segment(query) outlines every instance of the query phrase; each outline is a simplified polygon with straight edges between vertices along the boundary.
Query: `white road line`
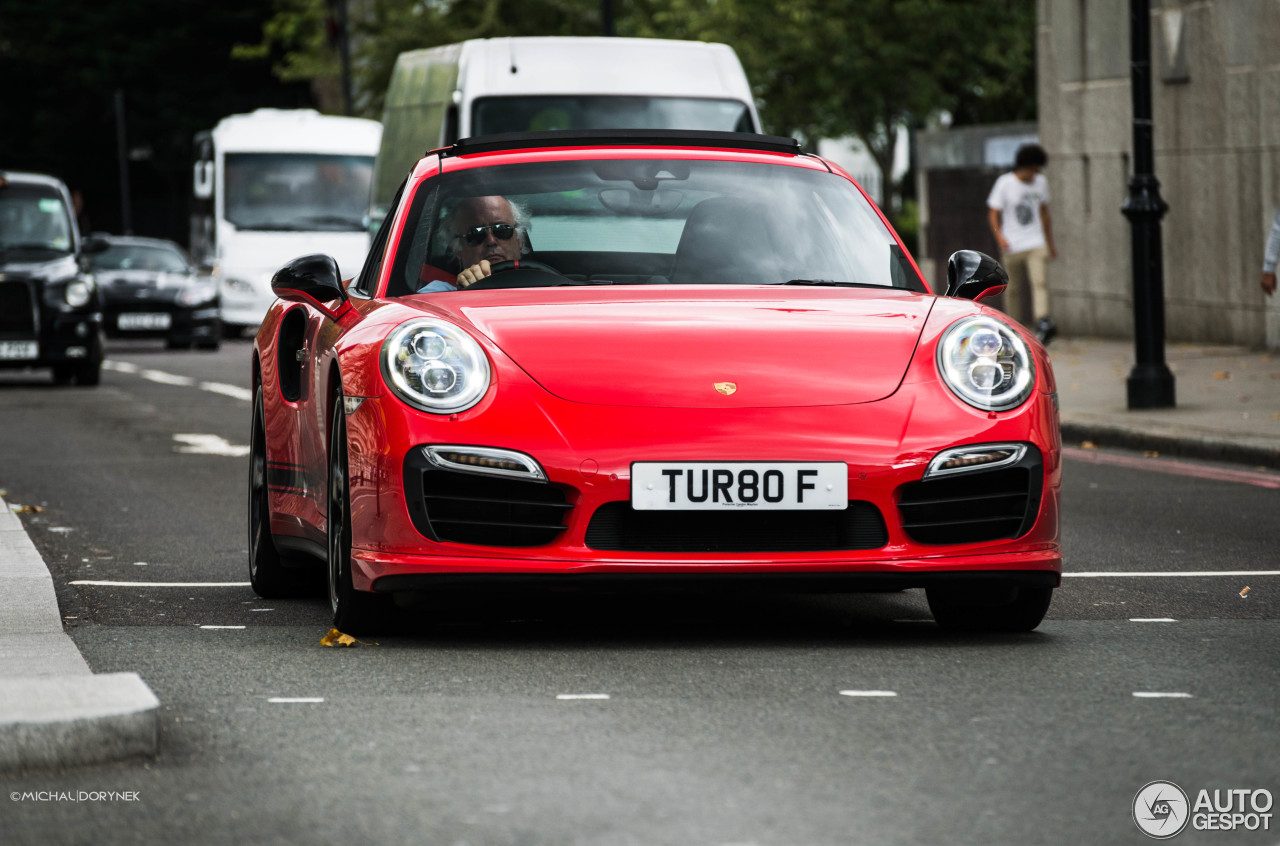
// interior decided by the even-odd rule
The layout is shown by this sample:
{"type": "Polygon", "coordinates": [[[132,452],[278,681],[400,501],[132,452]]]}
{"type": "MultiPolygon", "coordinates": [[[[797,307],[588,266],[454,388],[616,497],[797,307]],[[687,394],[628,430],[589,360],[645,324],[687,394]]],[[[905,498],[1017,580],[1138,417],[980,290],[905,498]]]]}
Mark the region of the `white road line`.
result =
{"type": "Polygon", "coordinates": [[[199,389],[209,392],[226,396],[247,402],[251,402],[253,398],[253,394],[249,389],[224,383],[210,382],[203,382],[199,384],[199,389]]]}
{"type": "Polygon", "coordinates": [[[250,446],[232,444],[219,435],[192,433],[173,434],[173,439],[184,446],[175,447],[177,452],[183,454],[212,455],[230,457],[246,457],[250,451],[250,446]]]}
{"type": "Polygon", "coordinates": [[[302,703],[322,703],[326,700],[322,697],[270,697],[267,701],[271,703],[283,704],[302,703]]]}
{"type": "Polygon", "coordinates": [[[594,693],[586,694],[557,694],[557,700],[606,700],[610,699],[610,694],[594,693]]]}
{"type": "Polygon", "coordinates": [[[194,386],[195,382],[193,378],[151,369],[145,369],[140,371],[139,375],[143,378],[157,383],[178,386],[194,386]]]}
{"type": "Polygon", "coordinates": [[[121,373],[138,375],[145,379],[161,384],[183,387],[196,387],[204,391],[228,397],[245,402],[252,402],[253,394],[248,388],[219,382],[198,382],[192,377],[184,376],[153,369],[146,369],[129,362],[108,360],[103,362],[104,369],[121,373]]]}
{"type": "Polygon", "coordinates": [[[882,690],[841,690],[839,695],[853,697],[895,697],[898,695],[896,691],[882,690]]]}
{"type": "Polygon", "coordinates": [[[1191,694],[1184,692],[1133,692],[1133,696],[1137,698],[1170,698],[1185,699],[1194,698],[1191,694]]]}
{"type": "Polygon", "coordinates": [[[1235,571],[1196,571],[1174,572],[1145,572],[1133,571],[1123,572],[1119,571],[1109,572],[1066,572],[1062,574],[1063,578],[1120,578],[1131,577],[1142,578],[1146,577],[1159,578],[1190,577],[1238,577],[1261,576],[1275,576],[1280,575],[1280,570],[1239,570],[1235,571]]]}
{"type": "Polygon", "coordinates": [[[1172,618],[1130,618],[1130,622],[1168,623],[1173,623],[1178,621],[1172,618]]]}
{"type": "Polygon", "coordinates": [[[198,627],[203,630],[242,630],[247,627],[243,625],[202,625],[198,627]]]}
{"type": "Polygon", "coordinates": [[[168,587],[191,588],[206,588],[247,587],[251,586],[251,582],[215,582],[209,583],[187,582],[145,582],[98,580],[75,580],[68,583],[72,585],[96,586],[141,587],[168,587]]]}

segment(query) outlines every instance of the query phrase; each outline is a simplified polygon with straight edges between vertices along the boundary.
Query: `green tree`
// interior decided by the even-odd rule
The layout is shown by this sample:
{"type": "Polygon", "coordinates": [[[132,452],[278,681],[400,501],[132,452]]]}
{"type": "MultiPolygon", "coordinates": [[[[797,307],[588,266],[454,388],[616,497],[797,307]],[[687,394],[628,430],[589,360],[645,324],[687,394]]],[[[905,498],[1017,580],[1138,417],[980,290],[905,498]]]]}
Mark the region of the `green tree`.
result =
{"type": "MultiPolygon", "coordinates": [[[[1031,0],[630,0],[616,3],[619,35],[728,42],[739,53],[760,104],[765,127],[778,134],[796,134],[813,147],[819,139],[855,136],[864,143],[877,163],[891,198],[899,191],[891,178],[900,127],[917,125],[943,111],[951,112],[957,124],[1025,119],[1035,116],[1034,65],[1035,7],[1031,0]]],[[[600,33],[600,8],[597,0],[483,0],[466,4],[454,0],[350,0],[355,74],[361,113],[377,118],[396,56],[402,51],[474,38],[516,35],[595,35],[600,33]]],[[[336,57],[322,36],[327,0],[277,0],[278,14],[267,26],[256,56],[273,46],[286,50],[277,70],[287,80],[337,72],[336,57]]]]}

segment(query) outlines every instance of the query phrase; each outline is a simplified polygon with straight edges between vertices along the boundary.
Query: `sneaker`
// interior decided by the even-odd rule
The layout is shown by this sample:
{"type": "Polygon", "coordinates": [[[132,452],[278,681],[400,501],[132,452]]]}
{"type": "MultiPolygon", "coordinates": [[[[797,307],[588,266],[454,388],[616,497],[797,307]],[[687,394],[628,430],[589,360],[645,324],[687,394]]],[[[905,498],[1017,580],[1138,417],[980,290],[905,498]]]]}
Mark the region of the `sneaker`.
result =
{"type": "Polygon", "coordinates": [[[1042,317],[1035,323],[1035,334],[1037,338],[1046,347],[1057,334],[1057,328],[1055,323],[1048,317],[1042,317]]]}

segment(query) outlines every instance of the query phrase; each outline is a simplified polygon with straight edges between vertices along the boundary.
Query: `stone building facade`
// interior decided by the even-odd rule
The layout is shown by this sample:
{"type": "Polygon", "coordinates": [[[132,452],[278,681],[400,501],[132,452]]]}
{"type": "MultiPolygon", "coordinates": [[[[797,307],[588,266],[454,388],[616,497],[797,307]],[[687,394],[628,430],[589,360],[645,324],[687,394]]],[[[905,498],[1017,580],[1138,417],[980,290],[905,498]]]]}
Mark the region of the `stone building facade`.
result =
{"type": "MultiPolygon", "coordinates": [[[[1280,203],[1280,0],[1152,0],[1151,25],[1155,171],[1169,209],[1162,222],[1167,339],[1280,348],[1280,293],[1268,299],[1259,287],[1264,244],[1273,209],[1280,203]]],[[[1132,147],[1132,112],[1130,86],[1129,3],[1125,0],[1039,0],[1037,54],[1040,139],[1048,152],[1053,221],[1060,258],[1049,267],[1054,316],[1066,335],[1133,336],[1130,225],[1119,209],[1127,197],[1132,147]]]]}

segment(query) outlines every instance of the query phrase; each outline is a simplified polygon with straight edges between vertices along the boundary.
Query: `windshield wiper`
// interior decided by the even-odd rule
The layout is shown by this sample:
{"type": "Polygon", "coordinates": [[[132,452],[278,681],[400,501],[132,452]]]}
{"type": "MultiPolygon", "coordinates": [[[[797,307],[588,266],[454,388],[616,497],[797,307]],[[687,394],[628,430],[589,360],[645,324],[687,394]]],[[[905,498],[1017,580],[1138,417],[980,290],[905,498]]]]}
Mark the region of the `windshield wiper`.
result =
{"type": "Polygon", "coordinates": [[[0,245],[0,254],[18,251],[38,251],[61,252],[65,253],[70,251],[69,250],[58,248],[47,243],[31,242],[21,242],[17,243],[0,245]]]}
{"type": "Polygon", "coordinates": [[[870,288],[882,288],[886,286],[868,283],[841,281],[822,279],[791,279],[782,284],[786,285],[805,286],[824,286],[847,287],[870,288]]]}

